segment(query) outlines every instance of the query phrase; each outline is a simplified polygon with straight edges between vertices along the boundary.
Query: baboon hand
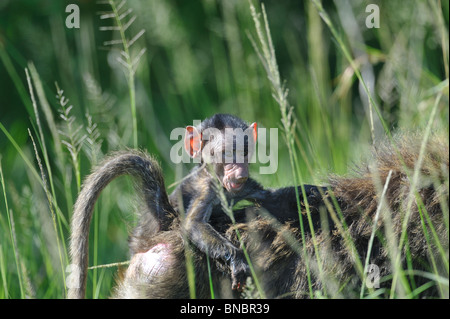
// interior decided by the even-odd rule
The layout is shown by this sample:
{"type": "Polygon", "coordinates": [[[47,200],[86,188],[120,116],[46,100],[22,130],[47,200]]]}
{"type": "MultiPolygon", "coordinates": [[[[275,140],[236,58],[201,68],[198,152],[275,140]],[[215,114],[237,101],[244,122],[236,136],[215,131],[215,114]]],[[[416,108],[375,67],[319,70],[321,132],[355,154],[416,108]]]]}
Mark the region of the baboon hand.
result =
{"type": "Polygon", "coordinates": [[[243,253],[242,254],[238,254],[230,263],[231,268],[232,284],[232,290],[243,291],[243,290],[245,286],[246,279],[250,272],[249,267],[245,260],[243,253]]]}

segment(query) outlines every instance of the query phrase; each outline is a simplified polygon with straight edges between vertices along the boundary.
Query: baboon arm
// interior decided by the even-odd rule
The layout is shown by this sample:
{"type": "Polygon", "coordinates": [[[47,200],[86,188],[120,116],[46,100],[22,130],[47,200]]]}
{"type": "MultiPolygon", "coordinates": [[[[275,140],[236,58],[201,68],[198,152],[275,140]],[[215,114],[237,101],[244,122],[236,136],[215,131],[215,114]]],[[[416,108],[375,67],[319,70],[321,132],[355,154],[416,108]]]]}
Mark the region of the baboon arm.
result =
{"type": "Polygon", "coordinates": [[[299,220],[298,206],[302,211],[307,204],[311,210],[318,211],[320,207],[324,205],[323,197],[327,195],[327,188],[313,185],[303,185],[305,193],[303,195],[302,186],[293,186],[277,189],[265,189],[255,182],[256,184],[251,189],[252,191],[248,194],[246,194],[245,199],[253,202],[267,210],[272,215],[282,222],[290,220],[299,220]],[[299,196],[299,203],[297,203],[296,188],[299,196]]]}
{"type": "Polygon", "coordinates": [[[205,196],[200,196],[193,200],[187,212],[183,227],[186,234],[193,244],[204,253],[208,253],[213,258],[219,258],[225,261],[228,261],[236,256],[237,252],[237,248],[215,230],[209,223],[210,218],[214,204],[213,191],[205,196]]]}
{"type": "Polygon", "coordinates": [[[245,189],[244,189],[242,194],[240,194],[238,200],[243,199],[257,203],[267,199],[267,196],[270,196],[271,192],[271,190],[263,188],[263,186],[253,179],[250,178],[246,183],[245,189]]]}
{"type": "Polygon", "coordinates": [[[186,225],[185,229],[190,239],[201,252],[207,253],[211,257],[215,259],[221,259],[227,262],[237,255],[237,248],[232,245],[228,240],[217,232],[210,224],[202,222],[191,222],[186,225]]]}

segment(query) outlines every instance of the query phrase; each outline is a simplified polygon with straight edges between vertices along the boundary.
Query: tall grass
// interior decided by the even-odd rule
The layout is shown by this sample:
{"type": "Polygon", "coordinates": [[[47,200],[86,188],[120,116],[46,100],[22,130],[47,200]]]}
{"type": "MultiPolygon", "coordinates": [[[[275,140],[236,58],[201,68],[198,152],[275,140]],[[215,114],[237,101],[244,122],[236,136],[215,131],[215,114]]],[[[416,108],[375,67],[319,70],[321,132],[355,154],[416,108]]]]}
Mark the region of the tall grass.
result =
{"type": "MultiPolygon", "coordinates": [[[[256,12],[255,8],[250,2],[250,7],[259,41],[259,46],[249,34],[252,44],[266,72],[272,88],[272,96],[280,107],[282,124],[286,144],[288,149],[294,184],[304,184],[298,163],[299,160],[294,149],[295,124],[292,115],[292,108],[287,101],[288,91],[281,82],[269,25],[264,5],[261,5],[264,24],[262,28],[260,21],[260,13],[256,12]]],[[[417,187],[425,150],[428,140],[432,123],[434,123],[437,107],[440,101],[442,93],[438,93],[426,127],[424,131],[419,157],[413,172],[410,193],[400,235],[399,247],[387,246],[394,256],[392,259],[394,271],[390,297],[394,297],[396,293],[403,298],[412,294],[405,273],[400,264],[400,252],[405,244],[407,228],[412,211],[413,202],[418,201],[420,197],[417,187]],[[401,287],[396,283],[401,280],[401,287]]],[[[389,129],[360,71],[341,36],[337,31],[332,21],[320,2],[313,0],[315,7],[335,38],[339,47],[362,85],[369,100],[371,133],[373,141],[375,142],[372,108],[375,110],[386,134],[390,139],[395,149],[397,149],[389,129]]],[[[305,194],[304,186],[301,186],[302,194],[305,201],[305,206],[316,258],[317,258],[318,277],[323,280],[324,276],[317,242],[308,203],[305,194]]],[[[355,265],[363,283],[360,295],[362,299],[364,295],[364,289],[370,254],[368,253],[363,271],[359,255],[355,255],[355,265]]],[[[381,195],[369,244],[368,251],[370,252],[376,230],[376,226],[388,183],[390,179],[390,172],[381,195]]],[[[306,258],[305,240],[306,236],[302,220],[299,195],[296,189],[300,226],[302,236],[303,252],[302,258],[306,258]]],[[[448,264],[448,258],[437,237],[434,237],[435,245],[440,248],[440,253],[444,264],[448,264]]],[[[310,277],[309,260],[306,260],[310,297],[314,296],[310,277]]],[[[347,250],[354,251],[355,245],[349,237],[347,250]]],[[[439,276],[432,256],[434,275],[439,276]]],[[[439,282],[442,296],[447,295],[439,282]]],[[[340,221],[345,225],[344,217],[340,214],[340,221]]],[[[327,297],[327,292],[324,288],[323,296],[327,297]]],[[[425,220],[421,214],[422,223],[425,224],[425,220]]],[[[346,229],[342,234],[346,238],[346,229]]],[[[445,42],[441,45],[445,48],[445,42]]]]}
{"type": "MultiPolygon", "coordinates": [[[[288,104],[288,91],[282,83],[279,72],[267,17],[264,5],[262,5],[262,12],[264,24],[264,29],[260,23],[260,14],[257,13],[254,6],[250,4],[251,11],[259,41],[259,46],[256,44],[254,39],[249,35],[250,40],[262,63],[272,87],[272,95],[280,108],[282,126],[284,135],[284,139],[288,149],[290,163],[293,174],[293,185],[302,185],[302,194],[305,198],[304,182],[298,165],[299,161],[294,147],[295,145],[295,125],[293,115],[293,107],[288,104]]],[[[294,188],[297,201],[297,206],[302,237],[303,250],[304,250],[303,258],[308,259],[306,252],[305,233],[301,211],[298,189],[294,188]]],[[[322,272],[320,258],[317,252],[317,242],[315,238],[314,232],[312,232],[312,237],[320,273],[322,272]]],[[[309,266],[309,262],[306,262],[310,297],[313,298],[313,292],[311,282],[309,266]]],[[[307,200],[305,202],[309,225],[310,229],[313,229],[312,224],[310,208],[307,200]]]]}
{"type": "MultiPolygon", "coordinates": [[[[24,8],[16,0],[6,5],[8,12],[29,15],[39,12],[50,19],[37,25],[26,22],[11,22],[5,34],[0,22],[0,82],[5,89],[1,91],[0,134],[0,162],[2,186],[0,213],[0,298],[61,298],[65,296],[65,286],[69,225],[73,204],[83,178],[106,152],[127,147],[143,147],[161,158],[168,186],[185,175],[189,166],[175,166],[167,156],[173,143],[168,137],[172,128],[187,125],[218,112],[234,113],[249,121],[257,121],[260,127],[281,127],[284,144],[279,147],[279,167],[276,175],[255,176],[263,185],[275,187],[297,184],[324,184],[328,173],[346,173],[351,162],[358,162],[371,144],[397,130],[425,132],[422,145],[426,145],[432,131],[448,131],[448,1],[431,1],[407,5],[399,1],[380,1],[381,29],[367,29],[364,24],[366,4],[362,1],[271,3],[260,6],[243,1],[203,1],[187,4],[171,1],[108,1],[82,8],[81,28],[77,31],[65,29],[61,13],[65,10],[59,1],[43,9],[37,4],[24,8]],[[344,25],[337,4],[345,4],[357,32],[361,37],[354,37],[344,25]],[[377,78],[372,83],[361,70],[368,66],[377,78]]],[[[128,260],[126,235],[134,222],[131,182],[118,182],[109,186],[99,200],[92,225],[90,266],[105,265],[128,260]]],[[[286,239],[296,252],[308,260],[309,297],[344,297],[321,268],[325,262],[319,243],[314,239],[314,257],[287,234],[286,239]],[[330,282],[319,292],[310,284],[313,275],[330,282]]],[[[429,219],[413,188],[408,205],[418,204],[428,247],[437,246],[439,253],[429,271],[420,274],[436,281],[443,296],[448,288],[448,260],[429,219]],[[442,259],[447,268],[447,276],[443,278],[437,268],[442,259]]],[[[390,297],[414,298],[429,286],[416,287],[408,281],[416,271],[395,262],[390,297]]],[[[89,273],[88,297],[103,298],[109,296],[117,267],[94,268],[89,273]]],[[[380,201],[378,211],[386,227],[386,234],[372,233],[372,237],[386,239],[392,261],[409,245],[405,230],[398,241],[390,232],[389,217],[380,201]]],[[[354,245],[336,201],[332,199],[326,206],[351,252],[354,245]]],[[[366,279],[368,260],[354,254],[354,266],[362,282],[366,279]]],[[[358,294],[362,298],[378,297],[379,292],[362,287],[358,294]]],[[[299,225],[304,239],[306,227],[312,228],[309,208],[306,204],[308,225],[299,225]]],[[[448,226],[448,203],[442,201],[442,207],[448,226]]],[[[384,184],[374,180],[382,200],[384,184]]],[[[419,165],[409,174],[412,181],[418,176],[419,165]]],[[[448,178],[442,185],[448,190],[448,178]]],[[[297,197],[305,195],[303,187],[297,197]]],[[[257,173],[258,163],[251,172],[257,173]]]]}
{"type": "Polygon", "coordinates": [[[120,57],[115,58],[125,69],[125,74],[127,79],[130,102],[131,113],[133,133],[133,144],[134,148],[138,148],[138,134],[137,121],[136,104],[135,81],[134,79],[136,70],[140,59],[146,50],[145,48],[141,49],[135,58],[132,55],[131,46],[144,34],[144,30],[142,29],[130,39],[127,39],[126,32],[136,19],[136,15],[129,16],[133,12],[132,8],[128,8],[124,7],[126,1],[122,1],[118,4],[113,0],[109,0],[104,2],[110,5],[112,12],[103,12],[100,17],[100,19],[114,19],[116,25],[108,27],[106,26],[100,27],[100,31],[119,31],[120,36],[120,40],[112,40],[104,42],[105,46],[120,44],[123,48],[120,52],[120,57]],[[124,20],[129,17],[128,21],[124,20]]]}

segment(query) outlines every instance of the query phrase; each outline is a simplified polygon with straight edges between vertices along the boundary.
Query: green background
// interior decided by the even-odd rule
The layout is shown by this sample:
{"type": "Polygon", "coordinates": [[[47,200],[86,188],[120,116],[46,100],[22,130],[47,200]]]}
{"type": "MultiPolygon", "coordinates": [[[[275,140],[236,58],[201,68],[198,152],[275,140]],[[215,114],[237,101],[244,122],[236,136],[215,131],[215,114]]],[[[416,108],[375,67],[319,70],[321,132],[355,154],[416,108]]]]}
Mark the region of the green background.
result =
{"type": "MultiPolygon", "coordinates": [[[[100,19],[102,11],[110,11],[109,5],[92,1],[0,0],[0,122],[3,129],[0,133],[0,158],[5,184],[0,201],[0,298],[60,298],[64,296],[63,271],[67,262],[68,224],[80,181],[104,154],[133,146],[133,119],[125,69],[117,61],[122,45],[107,46],[104,42],[120,38],[118,32],[100,31],[100,27],[116,25],[113,19],[100,19]],[[94,159],[85,139],[73,161],[64,141],[72,142],[61,133],[59,142],[55,138],[40,98],[36,97],[43,139],[41,140],[24,69],[34,63],[58,130],[67,133],[68,125],[60,116],[55,81],[72,107],[69,113],[73,117],[72,132],[79,128],[72,143],[88,134],[87,112],[97,126],[99,151],[94,159]],[[39,179],[40,171],[28,128],[31,132],[44,165],[45,177],[50,180],[59,216],[55,228],[46,194],[39,179]],[[70,29],[65,26],[66,5],[77,3],[80,9],[80,29],[70,29]],[[37,177],[25,159],[34,167],[37,177]]],[[[146,31],[129,49],[134,58],[143,47],[147,49],[138,64],[135,76],[136,111],[138,146],[153,154],[160,160],[168,185],[180,179],[191,166],[174,165],[169,158],[170,147],[176,142],[168,139],[173,128],[185,126],[218,112],[235,114],[249,122],[258,122],[259,127],[279,128],[279,166],[276,175],[257,176],[257,164],[252,171],[263,185],[277,187],[293,184],[292,174],[281,128],[281,116],[264,69],[248,37],[257,37],[248,1],[217,1],[133,0],[126,3],[122,11],[132,7],[133,13],[124,18],[125,23],[135,14],[136,19],[124,35],[130,40],[142,30],[146,31]]],[[[299,168],[306,183],[325,183],[327,173],[346,174],[351,164],[365,158],[372,143],[368,99],[339,45],[311,1],[266,1],[265,5],[281,77],[289,91],[288,99],[297,120],[294,135],[299,158],[299,168]]],[[[433,127],[435,131],[448,132],[449,117],[448,96],[448,1],[359,1],[325,1],[323,6],[364,78],[390,131],[410,132],[422,130],[428,121],[438,93],[443,93],[433,127]],[[380,28],[368,29],[365,24],[367,4],[376,3],[380,9],[380,28]]],[[[104,264],[127,260],[126,234],[133,222],[134,199],[130,180],[122,179],[123,183],[113,183],[101,198],[91,237],[91,264],[104,264]]],[[[108,297],[116,268],[109,268],[90,273],[88,297],[108,297]]],[[[374,112],[375,142],[386,134],[374,112]]]]}

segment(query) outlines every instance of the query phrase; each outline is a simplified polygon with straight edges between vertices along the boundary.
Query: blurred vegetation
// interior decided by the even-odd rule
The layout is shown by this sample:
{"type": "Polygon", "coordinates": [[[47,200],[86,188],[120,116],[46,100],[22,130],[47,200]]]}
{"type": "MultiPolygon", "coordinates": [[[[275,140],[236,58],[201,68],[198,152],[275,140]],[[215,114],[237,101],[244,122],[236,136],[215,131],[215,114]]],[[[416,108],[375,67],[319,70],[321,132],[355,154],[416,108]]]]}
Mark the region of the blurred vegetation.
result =
{"type": "MultiPolygon", "coordinates": [[[[136,66],[134,79],[136,115],[132,114],[130,91],[126,68],[117,61],[121,44],[110,46],[105,42],[120,38],[118,31],[101,31],[101,27],[115,25],[113,19],[101,19],[101,12],[110,10],[110,6],[87,0],[70,1],[32,0],[0,0],[0,164],[5,187],[0,194],[0,298],[36,297],[41,298],[59,298],[64,296],[64,271],[67,260],[68,223],[73,203],[83,178],[103,155],[111,151],[135,146],[133,134],[137,132],[137,145],[160,158],[169,185],[182,177],[190,167],[172,164],[169,157],[170,148],[176,142],[169,139],[172,128],[185,126],[218,112],[235,114],[248,121],[257,121],[260,127],[281,128],[281,115],[266,74],[248,36],[256,33],[248,1],[198,1],[164,0],[128,1],[123,8],[132,8],[136,18],[125,34],[129,40],[143,29],[145,33],[130,47],[130,56],[137,57],[145,50],[136,66]],[[80,29],[70,29],[65,26],[66,6],[71,3],[79,4],[81,16],[80,29]],[[33,109],[25,68],[29,69],[39,117],[33,109]],[[33,137],[47,184],[43,184],[29,129],[33,137]],[[133,120],[138,124],[135,132],[133,120]]],[[[297,120],[294,134],[303,180],[308,183],[322,183],[329,172],[344,174],[351,163],[361,159],[370,145],[386,135],[375,112],[371,124],[369,100],[335,38],[311,1],[265,1],[265,4],[281,77],[289,91],[288,99],[297,120]]],[[[437,95],[442,94],[433,128],[448,133],[449,122],[448,85],[448,41],[449,1],[405,1],[334,0],[322,3],[360,71],[390,131],[421,131],[428,121],[437,95]],[[380,28],[366,28],[366,5],[376,3],[380,9],[380,28]]],[[[126,234],[133,222],[133,200],[131,184],[123,178],[127,188],[114,182],[101,198],[91,234],[91,265],[127,260],[126,234]]],[[[293,184],[288,153],[280,129],[279,140],[279,165],[276,175],[255,177],[265,185],[275,187],[293,184]]],[[[116,268],[92,271],[89,283],[88,297],[108,297],[116,268]]]]}

